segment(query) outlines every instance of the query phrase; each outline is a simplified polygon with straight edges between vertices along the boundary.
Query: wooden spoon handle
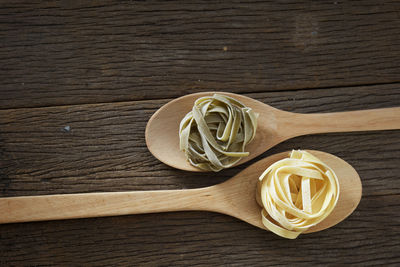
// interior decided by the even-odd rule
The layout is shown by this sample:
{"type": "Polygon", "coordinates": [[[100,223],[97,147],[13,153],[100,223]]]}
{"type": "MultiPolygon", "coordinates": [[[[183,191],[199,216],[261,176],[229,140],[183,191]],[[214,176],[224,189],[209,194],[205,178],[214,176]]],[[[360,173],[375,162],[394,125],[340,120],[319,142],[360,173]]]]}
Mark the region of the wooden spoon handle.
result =
{"type": "Polygon", "coordinates": [[[282,126],[292,131],[291,137],[300,135],[318,133],[341,132],[363,131],[380,130],[387,130],[400,129],[400,107],[395,107],[393,108],[373,109],[367,110],[343,112],[314,114],[298,114],[294,113],[288,122],[282,126]]]}
{"type": "Polygon", "coordinates": [[[28,196],[20,197],[0,198],[0,223],[9,223],[35,221],[97,217],[147,213],[189,210],[209,210],[209,203],[213,200],[213,196],[204,188],[200,189],[178,190],[147,191],[102,193],[71,194],[59,195],[28,196]]]}

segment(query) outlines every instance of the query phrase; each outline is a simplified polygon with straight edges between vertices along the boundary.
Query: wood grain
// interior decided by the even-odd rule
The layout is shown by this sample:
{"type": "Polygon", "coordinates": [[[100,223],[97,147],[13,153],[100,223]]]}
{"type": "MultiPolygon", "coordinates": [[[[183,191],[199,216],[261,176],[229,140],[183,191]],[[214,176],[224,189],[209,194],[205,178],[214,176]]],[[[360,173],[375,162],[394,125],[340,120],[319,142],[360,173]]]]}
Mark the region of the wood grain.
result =
{"type": "MultiPolygon", "coordinates": [[[[233,168],[220,173],[204,175],[175,170],[157,161],[150,153],[145,145],[144,132],[147,121],[154,112],[170,99],[161,100],[141,101],[28,109],[14,109],[0,111],[0,127],[1,183],[3,196],[14,196],[32,194],[47,194],[54,190],[58,193],[160,189],[175,189],[199,187],[217,183],[231,176],[241,168],[233,168]],[[152,177],[163,177],[162,183],[152,177]]],[[[400,104],[400,91],[398,85],[355,87],[350,92],[347,88],[335,89],[335,93],[323,90],[278,92],[251,94],[249,96],[281,109],[296,112],[310,113],[315,112],[330,112],[394,106],[400,104]]],[[[387,145],[393,143],[388,151],[396,151],[398,131],[386,131],[348,134],[313,135],[289,140],[279,147],[281,151],[299,147],[324,151],[349,157],[352,153],[343,153],[343,143],[348,150],[350,145],[368,151],[369,147],[357,140],[369,143],[374,143],[374,136],[386,136],[378,144],[387,145]]],[[[267,152],[263,155],[268,155],[272,153],[267,152]]],[[[279,151],[276,147],[273,151],[279,151]]]]}
{"type": "Polygon", "coordinates": [[[200,91],[261,92],[294,89],[336,87],[400,82],[400,2],[392,0],[378,1],[364,0],[360,1],[301,1],[267,2],[251,1],[244,3],[238,1],[220,2],[198,1],[129,1],[103,1],[99,3],[84,3],[72,1],[52,2],[2,1],[0,8],[0,108],[33,107],[169,98],[200,91]]]}
{"type": "MultiPolygon", "coordinates": [[[[165,265],[308,265],[312,264],[333,265],[348,263],[356,265],[395,265],[400,263],[399,252],[400,217],[397,212],[400,205],[400,183],[398,177],[398,170],[400,154],[399,131],[319,134],[299,137],[280,144],[262,155],[258,159],[271,154],[296,148],[313,149],[325,151],[341,157],[353,165],[360,175],[363,185],[363,197],[359,207],[348,219],[329,230],[301,237],[297,240],[288,241],[227,216],[205,212],[186,212],[127,216],[106,218],[20,224],[0,225],[0,265],[142,265],[146,266],[165,265]]],[[[1,196],[12,196],[88,192],[195,188],[215,184],[228,179],[248,164],[218,173],[201,174],[185,172],[170,168],[159,162],[146,150],[144,139],[144,130],[147,121],[153,112],[170,99],[100,104],[76,105],[56,107],[0,110],[0,180],[1,196]]],[[[296,112],[327,112],[400,106],[400,89],[398,84],[388,85],[312,90],[291,90],[279,92],[252,93],[247,95],[281,109],[296,112]]]]}
{"type": "MultiPolygon", "coordinates": [[[[69,193],[196,188],[221,183],[253,162],[215,174],[190,173],[170,168],[152,157],[145,145],[144,128],[152,113],[172,98],[195,92],[218,90],[241,93],[287,111],[310,113],[400,106],[400,2],[395,0],[325,1],[108,1],[96,2],[66,1],[17,1],[0,1],[0,197],[69,193]]],[[[353,165],[360,175],[363,185],[363,197],[357,210],[347,219],[329,230],[302,236],[296,240],[285,240],[228,216],[206,212],[182,212],[61,221],[0,225],[0,266],[274,266],[313,265],[398,266],[400,251],[400,183],[399,176],[400,156],[399,131],[386,131],[309,135],[285,141],[254,160],[276,153],[296,148],[321,150],[337,155],[353,165]]]]}

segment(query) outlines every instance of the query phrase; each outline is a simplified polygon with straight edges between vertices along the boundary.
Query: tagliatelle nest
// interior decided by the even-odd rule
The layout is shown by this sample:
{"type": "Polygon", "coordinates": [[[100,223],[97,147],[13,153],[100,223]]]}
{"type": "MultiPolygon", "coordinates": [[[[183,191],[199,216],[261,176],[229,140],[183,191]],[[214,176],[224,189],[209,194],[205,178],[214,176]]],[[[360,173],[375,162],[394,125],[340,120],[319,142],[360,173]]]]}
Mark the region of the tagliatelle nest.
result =
{"type": "Polygon", "coordinates": [[[340,191],[338,179],[336,175],[332,169],[313,155],[305,151],[299,150],[293,150],[289,157],[276,162],[267,168],[265,172],[260,176],[257,191],[257,201],[262,207],[261,218],[263,223],[266,228],[279,235],[286,238],[293,239],[310,228],[325,219],[333,210],[338,200],[340,191]]]}
{"type": "Polygon", "coordinates": [[[247,107],[240,102],[228,96],[217,94],[212,96],[202,97],[196,100],[192,110],[182,120],[180,124],[179,134],[180,140],[180,149],[185,152],[186,157],[192,165],[204,170],[218,171],[222,169],[231,167],[243,157],[249,155],[249,152],[245,152],[245,146],[252,141],[256,133],[258,114],[254,112],[251,108],[247,107]]]}

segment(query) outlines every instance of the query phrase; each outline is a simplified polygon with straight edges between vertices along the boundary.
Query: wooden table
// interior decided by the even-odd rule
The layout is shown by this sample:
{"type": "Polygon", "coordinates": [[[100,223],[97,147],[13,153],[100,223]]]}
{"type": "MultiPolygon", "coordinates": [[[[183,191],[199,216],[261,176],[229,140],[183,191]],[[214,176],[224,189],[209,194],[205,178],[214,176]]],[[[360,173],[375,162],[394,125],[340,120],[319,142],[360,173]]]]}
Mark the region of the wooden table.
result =
{"type": "MultiPolygon", "coordinates": [[[[241,93],[281,109],[303,113],[340,111],[400,106],[400,1],[326,1],[215,2],[186,1],[182,2],[148,1],[80,3],[76,1],[31,3],[22,1],[2,1],[0,7],[0,197],[65,193],[196,188],[223,182],[250,164],[214,173],[193,173],[177,170],[164,165],[150,154],[145,145],[144,132],[148,119],[161,106],[176,97],[195,92],[215,90],[241,93]]],[[[363,187],[363,197],[357,210],[343,222],[328,230],[287,240],[225,215],[203,212],[185,212],[0,225],[0,266],[75,265],[132,265],[243,266],[332,264],[377,265],[400,265],[400,130],[387,131],[323,134],[299,137],[280,144],[256,159],[295,148],[322,150],[340,156],[354,166],[361,176],[363,187]]]]}

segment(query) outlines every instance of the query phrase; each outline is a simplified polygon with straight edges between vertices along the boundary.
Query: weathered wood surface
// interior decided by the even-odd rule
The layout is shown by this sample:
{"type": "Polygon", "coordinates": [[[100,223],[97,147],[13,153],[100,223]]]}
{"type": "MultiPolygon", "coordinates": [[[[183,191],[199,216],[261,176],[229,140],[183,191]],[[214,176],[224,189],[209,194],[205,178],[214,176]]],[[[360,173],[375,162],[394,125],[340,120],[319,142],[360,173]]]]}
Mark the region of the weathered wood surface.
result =
{"type": "Polygon", "coordinates": [[[310,88],[320,88],[400,82],[400,2],[395,0],[371,1],[332,1],[243,2],[189,1],[131,1],[127,2],[115,1],[90,2],[64,1],[58,3],[41,1],[35,4],[22,1],[1,1],[0,6],[0,75],[1,87],[0,108],[27,107],[165,98],[205,90],[213,90],[237,92],[258,92],[310,88]]]}
{"type": "MultiPolygon", "coordinates": [[[[154,111],[174,97],[198,91],[220,90],[242,93],[281,109],[296,112],[328,112],[400,106],[400,5],[398,1],[264,2],[137,2],[105,2],[90,4],[73,2],[42,2],[34,4],[21,1],[0,4],[0,197],[65,193],[193,188],[211,185],[224,181],[251,163],[218,173],[191,173],[173,169],[161,163],[148,152],[144,138],[145,124],[154,111]]],[[[0,266],[99,265],[161,266],[182,265],[191,266],[344,265],[400,265],[400,182],[399,178],[400,154],[400,130],[350,133],[321,134],[299,137],[281,143],[258,158],[294,148],[303,148],[321,150],[340,156],[354,166],[359,173],[363,184],[363,197],[357,210],[343,222],[328,230],[300,237],[296,240],[286,240],[225,215],[203,212],[185,212],[46,222],[0,225],[0,266]]]]}
{"type": "MultiPolygon", "coordinates": [[[[147,149],[144,136],[145,126],[152,113],[171,99],[155,100],[38,108],[0,110],[1,170],[2,177],[0,185],[5,196],[14,196],[32,194],[87,192],[157,189],[171,189],[199,187],[219,182],[231,176],[243,167],[234,168],[215,174],[194,173],[175,170],[155,159],[147,149]]],[[[334,90],[308,90],[247,94],[249,96],[281,109],[290,111],[307,113],[316,112],[341,111],[395,106],[400,104],[400,85],[357,87],[350,91],[346,88],[338,88],[334,90]]],[[[263,155],[294,148],[315,149],[337,154],[347,160],[365,158],[381,145],[387,145],[391,153],[396,153],[399,134],[397,130],[377,132],[313,135],[289,140],[263,155]]],[[[382,155],[378,153],[374,156],[379,159],[382,155]]]]}
{"type": "MultiPolygon", "coordinates": [[[[90,264],[166,264],[244,265],[261,264],[266,261],[270,264],[350,263],[357,264],[399,263],[399,251],[400,217],[397,212],[400,206],[400,184],[397,172],[400,158],[399,131],[324,134],[300,137],[282,143],[263,155],[298,148],[311,148],[329,152],[342,157],[354,166],[361,176],[363,184],[363,197],[359,207],[352,216],[332,229],[302,237],[294,241],[285,240],[224,215],[197,212],[139,215],[133,216],[22,224],[0,225],[2,264],[67,264],[71,263],[90,264]]],[[[204,174],[185,172],[169,168],[153,158],[146,148],[143,134],[146,122],[153,112],[169,99],[26,109],[13,109],[0,111],[1,165],[1,196],[12,196],[83,192],[190,188],[211,185],[225,180],[249,164],[215,174],[204,174]]],[[[305,90],[248,94],[250,96],[282,109],[304,113],[352,110],[367,108],[390,107],[400,104],[400,89],[398,84],[393,85],[346,88],[337,88],[333,90],[305,90]]]]}

